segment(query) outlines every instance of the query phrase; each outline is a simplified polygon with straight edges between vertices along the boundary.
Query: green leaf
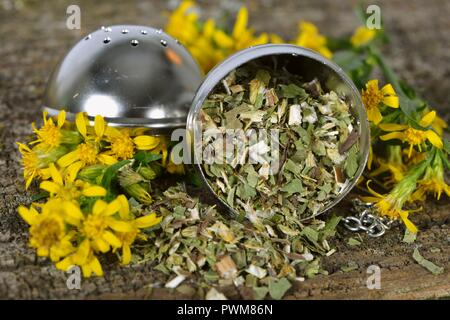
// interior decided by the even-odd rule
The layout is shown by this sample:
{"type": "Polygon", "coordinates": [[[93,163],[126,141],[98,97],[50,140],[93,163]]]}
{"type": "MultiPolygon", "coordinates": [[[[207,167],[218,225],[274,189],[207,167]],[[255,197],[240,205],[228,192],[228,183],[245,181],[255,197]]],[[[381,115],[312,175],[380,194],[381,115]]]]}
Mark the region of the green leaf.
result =
{"type": "Polygon", "coordinates": [[[341,50],[343,51],[338,51],[333,54],[333,61],[341,67],[344,71],[349,72],[356,69],[361,68],[364,64],[364,57],[360,54],[354,51],[350,50],[341,50]]]}
{"type": "Polygon", "coordinates": [[[285,278],[282,278],[278,280],[271,280],[269,283],[269,293],[272,298],[276,300],[277,300],[281,299],[290,288],[292,286],[290,282],[285,278]]]}
{"type": "Polygon", "coordinates": [[[303,187],[302,182],[298,179],[294,179],[292,180],[281,188],[281,192],[282,191],[287,193],[287,196],[291,196],[292,194],[297,193],[303,191],[303,187]]]}
{"type": "Polygon", "coordinates": [[[289,98],[297,98],[297,97],[306,99],[306,98],[308,95],[304,89],[294,84],[291,84],[287,85],[280,85],[282,96],[282,97],[289,98]]]}
{"type": "Polygon", "coordinates": [[[345,171],[348,178],[353,178],[357,171],[359,167],[359,153],[358,148],[355,144],[348,152],[347,158],[345,162],[345,171]]]}
{"type": "Polygon", "coordinates": [[[349,238],[347,243],[349,244],[347,245],[353,246],[357,246],[361,245],[361,242],[358,240],[352,237],[350,238],[349,238]]]}
{"type": "Polygon", "coordinates": [[[425,268],[433,274],[436,275],[442,274],[444,270],[444,268],[436,265],[432,262],[426,259],[422,256],[416,247],[413,253],[413,257],[419,265],[420,265],[425,268]]]}
{"type": "Polygon", "coordinates": [[[264,286],[262,287],[253,287],[254,296],[255,300],[263,300],[269,291],[268,287],[264,286]]]}
{"type": "Polygon", "coordinates": [[[163,157],[159,154],[144,151],[140,151],[135,154],[134,159],[142,164],[146,165],[150,163],[151,162],[161,159],[163,157]]]}
{"type": "Polygon", "coordinates": [[[118,170],[125,165],[130,163],[132,161],[128,160],[122,160],[110,166],[106,169],[104,174],[102,178],[101,185],[108,190],[111,190],[111,184],[112,180],[116,177],[118,170]]]}
{"type": "Polygon", "coordinates": [[[39,193],[35,195],[34,194],[31,198],[32,203],[33,202],[49,197],[49,192],[47,191],[43,191],[39,193]]]}
{"type": "Polygon", "coordinates": [[[415,233],[410,232],[408,229],[405,229],[405,233],[402,241],[409,244],[413,243],[416,239],[417,234],[415,233]]]}

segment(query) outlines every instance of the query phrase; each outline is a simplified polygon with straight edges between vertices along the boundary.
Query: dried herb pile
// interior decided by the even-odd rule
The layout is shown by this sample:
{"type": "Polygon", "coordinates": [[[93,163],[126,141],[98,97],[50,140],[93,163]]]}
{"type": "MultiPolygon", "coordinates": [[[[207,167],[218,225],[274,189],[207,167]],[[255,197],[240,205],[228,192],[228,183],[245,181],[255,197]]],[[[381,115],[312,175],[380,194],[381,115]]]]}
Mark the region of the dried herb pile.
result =
{"type": "Polygon", "coordinates": [[[155,197],[154,209],[164,217],[159,228],[147,232],[149,242],[136,249],[134,257],[135,262],[155,261],[155,269],[167,274],[168,280],[165,286],[171,288],[177,288],[181,283],[194,285],[206,289],[212,286],[246,286],[252,288],[255,298],[263,298],[267,294],[276,299],[281,298],[290,287],[292,281],[303,281],[305,277],[311,277],[319,273],[326,273],[320,266],[320,256],[335,253],[326,240],[334,235],[340,217],[331,217],[328,222],[316,220],[309,225],[294,229],[288,224],[282,224],[265,219],[261,224],[248,220],[240,221],[228,219],[219,213],[214,206],[204,204],[187,194],[184,185],[180,184],[166,190],[163,194],[155,197]]]}
{"type": "Polygon", "coordinates": [[[310,217],[320,212],[337,197],[359,168],[360,158],[356,120],[348,103],[334,91],[325,92],[317,79],[306,83],[298,76],[290,73],[284,68],[277,69],[252,61],[230,73],[214,90],[205,101],[202,110],[204,150],[220,148],[229,138],[234,140],[229,144],[234,148],[237,144],[243,152],[225,150],[222,155],[215,151],[214,158],[224,158],[203,166],[211,187],[220,198],[239,213],[244,214],[252,219],[259,216],[270,217],[275,220],[287,220],[295,224],[294,220],[310,217]],[[244,142],[251,134],[251,132],[265,132],[268,138],[244,142]],[[230,129],[242,129],[247,137],[227,135],[230,129]],[[278,164],[279,171],[270,171],[270,166],[275,160],[278,164]],[[278,132],[278,140],[270,140],[270,132],[274,131],[278,132]],[[266,161],[255,162],[255,152],[266,161]],[[277,144],[274,152],[269,152],[271,144],[277,144]]]}

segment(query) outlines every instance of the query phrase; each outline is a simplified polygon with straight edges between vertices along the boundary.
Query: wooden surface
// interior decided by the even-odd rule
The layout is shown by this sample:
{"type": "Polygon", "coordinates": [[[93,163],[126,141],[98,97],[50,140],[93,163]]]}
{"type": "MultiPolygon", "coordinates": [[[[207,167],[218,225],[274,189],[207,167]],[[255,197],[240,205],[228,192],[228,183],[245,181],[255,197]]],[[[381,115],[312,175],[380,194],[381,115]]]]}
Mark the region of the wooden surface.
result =
{"type": "MultiPolygon", "coordinates": [[[[20,1],[26,5],[8,9],[7,3],[13,4],[13,0],[5,0],[0,5],[0,250],[0,298],[195,298],[196,294],[181,295],[176,291],[149,287],[161,284],[161,277],[149,263],[124,267],[105,263],[105,277],[83,280],[80,290],[68,290],[66,286],[67,275],[55,269],[49,261],[36,258],[33,250],[27,248],[27,229],[16,213],[17,204],[30,202],[30,195],[36,191],[35,185],[29,192],[24,191],[15,141],[22,140],[31,133],[30,122],[38,120],[41,100],[46,81],[52,68],[60,57],[83,35],[103,25],[126,23],[141,24],[164,27],[165,16],[160,14],[168,10],[166,1],[112,1],[79,2],[82,13],[82,30],[72,31],[65,28],[65,9],[72,1],[20,1]]],[[[403,228],[395,228],[379,240],[363,237],[363,243],[355,248],[347,244],[348,238],[355,235],[342,230],[334,242],[338,252],[322,261],[329,274],[297,283],[287,294],[287,299],[391,299],[420,299],[450,297],[450,201],[445,198],[438,202],[432,201],[426,204],[423,212],[415,214],[412,218],[421,230],[416,243],[408,244],[402,242],[403,228]],[[417,246],[423,256],[444,268],[444,273],[438,276],[433,275],[412,260],[412,252],[417,246]],[[367,268],[370,264],[381,267],[381,290],[370,290],[366,288],[367,268]],[[350,262],[358,263],[358,268],[347,273],[340,270],[350,262]]],[[[450,81],[450,51],[448,38],[450,29],[450,2],[445,0],[423,1],[397,1],[370,1],[381,6],[384,22],[393,42],[385,48],[387,57],[397,71],[405,78],[448,119],[450,81]]],[[[352,31],[358,23],[351,10],[355,1],[266,1],[248,1],[251,23],[258,31],[275,31],[286,37],[295,36],[298,20],[305,19],[315,22],[323,33],[335,36],[352,31]]],[[[201,1],[202,13],[205,17],[218,17],[223,9],[236,10],[241,1],[201,1]]],[[[248,298],[248,291],[232,288],[221,288],[228,298],[248,298]]]]}

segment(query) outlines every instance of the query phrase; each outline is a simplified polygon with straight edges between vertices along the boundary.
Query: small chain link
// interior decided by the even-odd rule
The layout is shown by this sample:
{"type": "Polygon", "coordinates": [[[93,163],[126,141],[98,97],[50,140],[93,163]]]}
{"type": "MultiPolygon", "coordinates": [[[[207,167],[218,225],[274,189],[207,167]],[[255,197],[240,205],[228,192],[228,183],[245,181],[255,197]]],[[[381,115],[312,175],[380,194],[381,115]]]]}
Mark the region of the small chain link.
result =
{"type": "Polygon", "coordinates": [[[356,212],[356,215],[352,216],[345,217],[343,220],[345,226],[348,230],[356,232],[360,231],[364,231],[371,237],[379,237],[385,234],[386,231],[389,230],[394,222],[395,221],[386,217],[381,217],[377,214],[375,209],[372,203],[366,203],[361,200],[356,198],[352,202],[354,207],[352,211],[356,212]]]}

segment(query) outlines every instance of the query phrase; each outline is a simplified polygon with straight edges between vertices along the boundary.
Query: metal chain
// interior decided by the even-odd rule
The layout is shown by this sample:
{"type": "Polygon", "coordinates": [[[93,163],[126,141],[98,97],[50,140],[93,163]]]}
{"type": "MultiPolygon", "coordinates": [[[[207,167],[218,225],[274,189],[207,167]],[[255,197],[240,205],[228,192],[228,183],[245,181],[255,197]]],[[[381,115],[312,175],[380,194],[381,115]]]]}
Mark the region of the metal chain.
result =
{"type": "Polygon", "coordinates": [[[356,216],[348,216],[343,219],[344,224],[347,229],[354,232],[363,231],[367,233],[371,237],[379,237],[385,234],[386,231],[390,229],[394,221],[386,217],[381,217],[377,214],[375,209],[372,203],[366,203],[361,200],[356,198],[357,199],[352,200],[353,206],[354,207],[352,211],[356,212],[356,216]]]}

